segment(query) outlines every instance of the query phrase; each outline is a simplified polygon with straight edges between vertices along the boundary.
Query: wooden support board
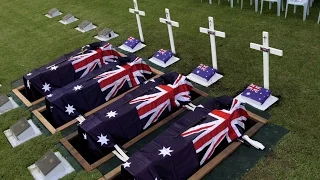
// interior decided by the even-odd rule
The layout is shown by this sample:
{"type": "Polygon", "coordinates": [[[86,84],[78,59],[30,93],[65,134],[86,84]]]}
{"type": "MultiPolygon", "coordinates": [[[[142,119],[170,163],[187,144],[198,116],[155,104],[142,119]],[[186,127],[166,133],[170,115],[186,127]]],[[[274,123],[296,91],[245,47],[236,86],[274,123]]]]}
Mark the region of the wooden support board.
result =
{"type": "MultiPolygon", "coordinates": [[[[41,122],[52,134],[56,134],[55,133],[67,128],[77,123],[79,121],[76,119],[74,119],[61,126],[57,128],[53,127],[50,123],[41,113],[42,111],[43,113],[46,109],[46,106],[43,106],[39,108],[32,111],[32,112],[41,122]]],[[[96,112],[102,109],[112,103],[116,101],[135,89],[140,86],[137,86],[117,96],[103,104],[99,106],[84,114],[84,117],[87,117],[96,112]]],[[[160,71],[153,68],[151,68],[152,72],[156,75],[151,78],[156,78],[162,75],[164,73],[160,71]]]]}
{"type": "MultiPolygon", "coordinates": [[[[240,146],[242,144],[239,142],[233,142],[229,145],[221,152],[211,160],[208,162],[194,174],[187,180],[200,180],[221,162],[226,158],[240,146]]],[[[255,125],[244,133],[250,137],[254,135],[259,129],[265,125],[268,121],[260,116],[248,111],[249,118],[257,122],[255,125]]],[[[110,180],[116,178],[121,172],[121,164],[114,169],[102,177],[101,180],[103,178],[107,180],[110,180]]]]}
{"type": "Polygon", "coordinates": [[[28,108],[41,102],[44,101],[45,97],[43,97],[37,100],[32,102],[27,99],[21,92],[22,91],[25,89],[25,86],[23,85],[20,86],[12,90],[13,93],[25,104],[28,108]]]}
{"type": "MultiPolygon", "coordinates": [[[[93,164],[89,164],[83,157],[72,145],[69,141],[76,137],[79,133],[76,131],[68,136],[60,140],[60,141],[83,167],[86,171],[90,171],[96,168],[107,161],[114,157],[114,153],[110,153],[105,156],[94,163],[93,164]]],[[[122,146],[125,150],[126,149],[151,133],[155,130],[159,128],[163,125],[176,117],[182,113],[186,110],[186,109],[182,107],[167,117],[160,121],[143,132],[131,140],[126,143],[122,146]]],[[[200,95],[200,96],[192,101],[192,102],[196,102],[203,98],[208,96],[209,95],[199,89],[193,88],[192,91],[193,91],[200,95]]]]}

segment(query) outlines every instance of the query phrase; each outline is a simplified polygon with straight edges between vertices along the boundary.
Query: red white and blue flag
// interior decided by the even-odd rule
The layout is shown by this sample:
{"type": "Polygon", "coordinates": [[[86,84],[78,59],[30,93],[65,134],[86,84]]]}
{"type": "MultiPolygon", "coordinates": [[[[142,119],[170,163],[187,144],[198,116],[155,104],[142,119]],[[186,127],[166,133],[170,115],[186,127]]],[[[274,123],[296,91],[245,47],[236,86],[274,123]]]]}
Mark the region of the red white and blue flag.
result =
{"type": "Polygon", "coordinates": [[[92,50],[89,52],[85,54],[81,54],[70,58],[69,61],[71,61],[75,71],[76,72],[84,71],[81,76],[82,77],[83,77],[98,67],[102,67],[102,66],[111,62],[113,62],[120,57],[121,57],[119,53],[115,51],[111,44],[108,43],[102,47],[101,47],[96,50],[92,50]]]}
{"type": "Polygon", "coordinates": [[[243,106],[236,100],[231,97],[225,96],[217,98],[207,98],[204,103],[198,106],[192,111],[186,114],[180,119],[176,120],[172,125],[140,150],[136,151],[122,166],[122,176],[127,179],[137,179],[141,180],[158,179],[167,179],[174,180],[187,179],[194,173],[217,152],[216,148],[222,142],[230,142],[240,136],[242,136],[244,125],[248,115],[243,106]]]}
{"type": "Polygon", "coordinates": [[[262,104],[269,98],[272,93],[270,90],[256,85],[254,84],[252,84],[248,86],[241,94],[243,97],[248,98],[260,104],[262,104]]]}
{"type": "Polygon", "coordinates": [[[138,78],[140,77],[145,79],[145,74],[152,74],[151,68],[142,60],[142,58],[137,57],[134,61],[122,66],[117,66],[119,69],[103,73],[103,74],[99,75],[93,79],[97,79],[100,86],[102,92],[106,91],[106,90],[111,88],[111,89],[105,98],[106,101],[115,96],[119,90],[120,89],[121,89],[126,82],[129,84],[129,87],[134,87],[140,84],[140,80],[138,78]]]}
{"type": "Polygon", "coordinates": [[[159,90],[159,92],[152,94],[145,95],[134,99],[130,101],[130,104],[137,104],[136,108],[138,112],[140,120],[150,116],[147,122],[143,128],[144,129],[148,128],[152,123],[156,122],[165,109],[167,108],[170,112],[172,107],[180,107],[180,103],[177,101],[187,102],[191,101],[190,92],[192,86],[190,82],[186,81],[186,77],[180,74],[173,84],[164,85],[160,85],[155,88],[159,90]]]}
{"type": "Polygon", "coordinates": [[[230,142],[239,137],[243,135],[238,129],[237,125],[244,129],[244,123],[247,119],[248,115],[245,109],[242,104],[238,100],[234,99],[230,110],[214,110],[208,114],[210,116],[218,120],[200,124],[191,128],[180,135],[186,137],[192,135],[196,135],[193,141],[194,147],[197,153],[199,153],[206,149],[206,151],[200,162],[200,166],[209,159],[212,155],[217,146],[226,138],[230,142]]]}
{"type": "Polygon", "coordinates": [[[113,63],[111,64],[121,65],[121,61],[126,61],[126,58],[121,56],[112,46],[113,45],[103,42],[97,42],[85,46],[62,56],[56,60],[46,65],[32,71],[27,74],[23,77],[25,87],[25,93],[27,98],[31,101],[36,100],[50,94],[55,90],[63,87],[85,76],[94,70],[98,69],[107,64],[113,63]]]}
{"type": "Polygon", "coordinates": [[[86,76],[52,92],[46,97],[46,104],[50,121],[50,122],[54,127],[58,127],[99,106],[114,97],[129,90],[134,87],[139,85],[152,76],[151,68],[143,62],[142,59],[135,56],[129,56],[130,62],[120,66],[113,63],[107,64],[86,76]]]}

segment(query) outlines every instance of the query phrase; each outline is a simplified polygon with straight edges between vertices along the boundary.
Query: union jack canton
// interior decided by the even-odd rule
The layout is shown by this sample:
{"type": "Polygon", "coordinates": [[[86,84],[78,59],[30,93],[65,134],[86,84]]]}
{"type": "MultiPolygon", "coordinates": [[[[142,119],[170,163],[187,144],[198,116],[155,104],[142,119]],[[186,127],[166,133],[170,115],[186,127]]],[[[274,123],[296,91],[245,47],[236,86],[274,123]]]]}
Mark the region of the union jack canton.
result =
{"type": "Polygon", "coordinates": [[[156,86],[156,88],[159,92],[152,94],[142,96],[134,99],[129,102],[129,104],[138,104],[136,107],[140,120],[150,116],[143,128],[144,129],[148,128],[152,123],[156,122],[166,108],[170,111],[172,107],[180,107],[180,103],[177,101],[186,102],[191,102],[190,90],[192,89],[192,85],[190,82],[186,81],[186,77],[180,74],[177,78],[173,84],[163,85],[156,86]]]}
{"type": "Polygon", "coordinates": [[[137,57],[134,61],[130,62],[125,65],[121,66],[117,66],[119,69],[103,73],[103,74],[99,75],[93,79],[97,79],[100,86],[102,92],[106,91],[107,89],[112,88],[109,92],[105,98],[106,101],[115,96],[120,89],[122,88],[126,81],[127,83],[128,81],[129,87],[134,87],[140,84],[138,77],[146,78],[143,74],[152,74],[152,71],[150,67],[139,57],[137,57]]]}
{"type": "Polygon", "coordinates": [[[82,73],[81,78],[83,77],[97,68],[97,66],[100,67],[111,62],[113,62],[121,56],[112,46],[112,45],[108,43],[102,47],[101,47],[96,50],[91,50],[91,52],[84,54],[77,55],[70,58],[69,61],[72,61],[72,64],[75,71],[77,73],[84,70],[83,75],[82,73]]]}
{"type": "Polygon", "coordinates": [[[194,137],[193,142],[194,147],[197,153],[201,152],[208,147],[205,153],[200,162],[200,165],[204,164],[212,155],[219,144],[226,138],[229,143],[243,134],[239,130],[236,125],[240,126],[241,128],[245,129],[244,121],[247,121],[248,115],[243,105],[238,100],[234,99],[230,110],[214,110],[208,114],[207,119],[209,116],[218,120],[203,123],[187,130],[181,134],[182,137],[186,137],[190,136],[194,137]]]}

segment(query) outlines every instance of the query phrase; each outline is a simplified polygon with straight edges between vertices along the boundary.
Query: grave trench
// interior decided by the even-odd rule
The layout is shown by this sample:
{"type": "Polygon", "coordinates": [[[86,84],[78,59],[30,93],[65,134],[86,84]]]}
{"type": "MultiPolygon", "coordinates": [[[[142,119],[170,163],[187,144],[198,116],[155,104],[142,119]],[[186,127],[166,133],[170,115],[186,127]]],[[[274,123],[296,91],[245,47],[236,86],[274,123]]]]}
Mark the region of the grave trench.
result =
{"type": "MultiPolygon", "coordinates": [[[[62,127],[56,124],[55,124],[52,118],[48,109],[46,108],[44,109],[46,110],[38,112],[49,122],[47,123],[49,123],[56,129],[60,127],[62,127]]],[[[124,92],[119,94],[116,96],[110,99],[104,103],[98,106],[104,105],[103,104],[107,103],[113,99],[121,95],[125,94],[129,91],[133,89],[135,87],[133,87],[124,92]]],[[[155,78],[156,78],[157,75],[160,75],[153,72],[151,73],[153,74],[148,75],[147,79],[149,80],[155,78]]],[[[83,116],[87,113],[89,112],[84,112],[86,113],[82,113],[83,116]]],[[[92,107],[92,110],[96,108],[95,106],[93,109],[92,107]]],[[[121,90],[120,88],[119,93],[121,90]]],[[[72,121],[71,119],[69,122],[72,121]]],[[[91,111],[90,109],[89,113],[91,111]]]]}
{"type": "MultiPolygon", "coordinates": [[[[233,142],[228,143],[228,142],[225,138],[217,147],[214,152],[212,156],[198,169],[200,169],[204,166],[210,161],[214,158],[226,148],[233,142]]],[[[132,180],[134,179],[121,165],[121,173],[117,175],[118,176],[111,178],[114,180],[132,180]]],[[[245,128],[246,128],[244,132],[248,131],[248,130],[254,126],[257,122],[251,119],[247,119],[244,124],[245,124],[245,128]]],[[[210,146],[208,146],[198,155],[199,159],[199,163],[201,161],[200,157],[202,157],[208,148],[210,146]]],[[[192,174],[196,173],[197,172],[192,172],[192,174]]],[[[254,148],[252,147],[247,147],[250,148],[254,148]]],[[[235,140],[232,142],[236,141],[238,140],[235,140]]]]}
{"type": "MultiPolygon", "coordinates": [[[[81,134],[77,134],[76,136],[68,140],[69,142],[78,152],[89,164],[93,164],[102,158],[106,155],[113,152],[112,151],[115,149],[111,148],[106,150],[104,155],[102,156],[96,156],[93,154],[92,153],[88,147],[84,146],[83,145],[83,138],[81,134]]],[[[154,123],[148,128],[140,133],[140,134],[152,127],[162,120],[168,117],[172,114],[174,113],[181,108],[184,108],[182,107],[178,108],[174,108],[167,116],[161,117],[161,120],[156,123],[154,123]]],[[[190,92],[191,97],[191,101],[192,101],[200,97],[201,95],[192,90],[190,92]]],[[[120,146],[121,146],[128,142],[124,142],[117,144],[120,146]]]]}

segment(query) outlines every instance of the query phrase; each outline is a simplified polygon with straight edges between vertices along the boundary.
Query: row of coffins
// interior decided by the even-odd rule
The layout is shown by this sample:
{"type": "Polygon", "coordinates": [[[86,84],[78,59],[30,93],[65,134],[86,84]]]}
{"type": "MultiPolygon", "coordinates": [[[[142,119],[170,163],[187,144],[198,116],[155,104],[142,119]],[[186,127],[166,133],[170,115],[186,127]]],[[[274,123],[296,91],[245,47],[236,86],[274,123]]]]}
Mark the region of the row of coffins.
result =
{"type": "Polygon", "coordinates": [[[34,105],[44,100],[44,96],[51,94],[51,92],[68,84],[83,77],[89,73],[97,69],[102,67],[107,64],[115,64],[117,65],[124,61],[122,57],[124,56],[113,48],[111,44],[103,42],[97,42],[90,44],[86,45],[60,57],[52,62],[30,72],[23,76],[24,85],[21,86],[13,90],[13,91],[23,102],[27,107],[34,105]]]}
{"type": "MultiPolygon", "coordinates": [[[[35,116],[53,133],[78,122],[78,132],[71,135],[61,141],[83,166],[87,170],[91,170],[109,159],[114,155],[124,162],[121,176],[131,179],[148,179],[152,178],[173,179],[183,179],[189,177],[211,159],[217,147],[222,143],[224,148],[229,143],[235,140],[242,139],[243,132],[252,126],[246,121],[248,114],[238,100],[231,98],[213,99],[207,104],[195,106],[192,102],[200,96],[206,96],[206,94],[192,87],[191,83],[183,75],[173,72],[162,75],[148,66],[142,59],[133,55],[125,56],[114,49],[111,44],[101,42],[87,45],[23,76],[24,85],[23,94],[19,90],[17,95],[29,100],[36,102],[40,99],[45,99],[46,106],[34,111],[35,116]],[[186,107],[192,111],[149,144],[129,158],[122,149],[127,148],[159,127],[180,114],[186,107]],[[177,170],[178,167],[185,168],[185,172],[177,170]],[[169,163],[172,168],[165,168],[169,163]],[[185,153],[181,151],[184,149],[189,149],[185,153]],[[186,153],[190,155],[187,159],[186,153]],[[154,74],[159,74],[153,78],[154,74]]],[[[171,20],[169,10],[166,8],[166,19],[160,18],[160,21],[168,25],[170,41],[172,50],[160,50],[149,60],[160,66],[166,67],[180,59],[174,56],[175,50],[171,26],[179,26],[179,24],[171,20]]],[[[252,84],[237,98],[241,97],[243,101],[248,98],[262,104],[271,97],[271,91],[252,84]]],[[[217,70],[201,64],[194,70],[193,74],[208,81],[217,74],[217,70]]],[[[252,48],[268,53],[279,53],[274,49],[268,47],[268,38],[266,34],[264,46],[253,44],[252,48]]],[[[143,46],[140,40],[130,37],[124,44],[125,48],[133,49],[139,46],[143,46]]],[[[213,29],[213,19],[209,19],[210,30],[201,30],[213,37],[221,33],[213,29]]],[[[39,168],[44,176],[55,174],[53,170],[58,167],[59,162],[49,170],[43,170],[37,162],[35,166],[39,168]]],[[[20,135],[12,128],[10,132],[12,138],[27,140],[20,135]]],[[[139,11],[135,0],[135,10],[131,10],[139,17],[139,11]]],[[[263,149],[262,144],[254,143],[256,147],[263,149]]],[[[19,124],[30,124],[28,120],[19,124]]],[[[115,174],[121,174],[118,167],[115,174]]],[[[58,159],[51,153],[52,159],[58,159]]],[[[253,141],[244,137],[249,142],[253,141]]],[[[24,128],[18,128],[20,132],[24,128]]]]}
{"type": "MultiPolygon", "coordinates": [[[[88,50],[93,53],[84,53],[85,57],[80,57],[76,63],[82,62],[86,65],[94,59],[101,63],[96,70],[81,69],[78,75],[75,69],[71,69],[75,63],[69,62],[76,56],[70,56],[68,60],[61,61],[49,64],[48,68],[42,68],[32,71],[30,76],[34,77],[32,83],[34,88],[28,94],[46,93],[46,112],[49,123],[56,127],[60,126],[68,122],[74,118],[79,118],[78,135],[76,143],[72,145],[64,143],[73,155],[76,151],[70,149],[71,146],[78,146],[77,150],[84,156],[88,156],[87,161],[94,163],[95,161],[104,162],[99,159],[109,155],[112,152],[123,161],[126,161],[125,166],[130,167],[129,157],[119,148],[134,139],[141,134],[160,124],[162,120],[171,119],[174,112],[180,111],[183,105],[191,106],[190,102],[202,94],[197,90],[193,89],[191,83],[187,81],[185,76],[174,72],[165,74],[159,77],[146,81],[151,76],[152,72],[151,68],[142,61],[142,59],[135,56],[122,57],[116,51],[112,49],[112,58],[108,58],[102,55],[98,55],[97,50],[88,50]],[[46,92],[45,84],[62,81],[61,78],[65,75],[62,67],[67,68],[75,78],[68,80],[70,83],[64,86],[52,86],[54,89],[49,88],[50,92],[46,92]],[[118,99],[96,111],[86,118],[80,116],[107,101],[121,93],[125,93],[118,99]],[[42,80],[43,88],[39,89],[35,80],[42,80]],[[34,78],[48,74],[54,74],[50,76],[42,76],[45,78],[34,78]],[[137,88],[129,92],[127,90],[137,85],[137,88]],[[60,73],[53,73],[55,71],[60,73]]],[[[45,175],[50,176],[59,163],[51,169],[47,171],[41,171],[45,175]]],[[[169,153],[173,149],[164,148],[160,153],[169,153]]],[[[24,76],[24,82],[28,84],[32,78],[27,79],[28,75],[24,76]]],[[[35,165],[41,170],[41,165],[35,165]]],[[[133,172],[130,176],[134,177],[136,176],[133,172]]],[[[108,44],[101,47],[112,46],[108,44]]],[[[122,172],[128,175],[127,171],[122,172]]],[[[173,178],[179,179],[179,176],[173,178]]],[[[148,179],[148,175],[144,176],[148,179]]]]}
{"type": "Polygon", "coordinates": [[[192,91],[192,85],[187,81],[185,76],[172,72],[163,75],[140,85],[138,88],[127,94],[117,101],[100,110],[86,118],[78,127],[78,133],[72,135],[61,141],[83,166],[87,170],[91,170],[111,158],[113,153],[120,159],[125,162],[123,165],[123,176],[128,176],[128,168],[132,167],[132,171],[129,172],[131,178],[146,179],[154,178],[175,179],[184,179],[194,173],[211,158],[215,148],[224,140],[226,139],[229,143],[242,136],[244,131],[252,126],[252,122],[247,123],[248,114],[241,103],[237,100],[230,97],[214,98],[202,105],[196,106],[189,103],[197,97],[192,91]],[[140,135],[139,140],[144,137],[140,134],[146,132],[154,124],[156,124],[169,117],[171,119],[170,115],[178,109],[185,105],[193,111],[177,122],[170,128],[151,143],[129,159],[119,146],[128,147],[138,140],[131,141],[140,135]],[[187,170],[180,175],[176,172],[173,164],[187,170]],[[171,166],[164,170],[162,166],[166,166],[170,162],[171,166]],[[174,161],[171,159],[174,151],[176,156],[174,161]],[[185,159],[184,167],[180,164],[182,159],[185,159]],[[135,160],[137,166],[131,166],[135,160]],[[193,153],[186,159],[188,153],[193,153]],[[199,142],[194,142],[195,139],[199,139],[199,142]],[[170,143],[173,146],[167,147],[170,143]],[[164,162],[159,162],[161,158],[164,162]],[[198,146],[202,143],[203,147],[198,146]],[[182,153],[183,149],[186,153],[182,153]],[[142,158],[137,160],[134,158],[142,158]]]}
{"type": "MultiPolygon", "coordinates": [[[[47,109],[44,112],[49,124],[54,127],[58,127],[69,122],[74,118],[81,119],[85,113],[97,107],[116,99],[115,97],[128,91],[135,88],[159,72],[150,67],[140,58],[134,55],[126,56],[118,52],[108,43],[99,42],[84,46],[84,47],[66,55],[38,69],[32,71],[24,76],[23,80],[26,87],[23,94],[32,99],[37,99],[44,96],[47,109]]],[[[28,168],[35,179],[57,179],[74,170],[66,160],[60,153],[50,152],[28,168]]],[[[30,120],[23,118],[4,132],[12,146],[15,147],[37,136],[41,135],[39,128],[30,120]]]]}

